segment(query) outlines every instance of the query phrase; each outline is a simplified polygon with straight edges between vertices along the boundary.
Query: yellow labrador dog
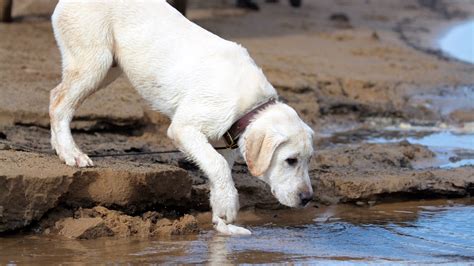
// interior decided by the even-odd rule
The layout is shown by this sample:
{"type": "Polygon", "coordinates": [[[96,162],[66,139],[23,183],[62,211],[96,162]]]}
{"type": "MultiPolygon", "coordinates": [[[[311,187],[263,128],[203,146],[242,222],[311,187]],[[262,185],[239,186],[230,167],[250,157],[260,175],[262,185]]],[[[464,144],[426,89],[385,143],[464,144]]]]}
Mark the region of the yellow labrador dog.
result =
{"type": "Polygon", "coordinates": [[[250,234],[249,230],[230,224],[235,220],[239,207],[238,194],[231,175],[231,169],[238,150],[242,154],[252,174],[269,184],[274,195],[282,204],[292,207],[304,206],[312,199],[313,193],[308,174],[308,164],[312,151],[312,131],[299,117],[291,107],[275,100],[278,94],[243,47],[214,35],[188,20],[163,0],[60,0],[52,17],[52,22],[56,39],[62,55],[62,82],[51,91],[49,112],[51,120],[51,142],[58,155],[67,165],[81,167],[93,166],[93,162],[81,151],[72,138],[70,125],[74,112],[86,97],[112,82],[123,72],[138,92],[154,109],[167,115],[172,120],[167,134],[181,151],[197,163],[210,180],[210,201],[215,229],[224,234],[250,234]],[[224,139],[235,149],[216,150],[211,143],[224,139]]]}

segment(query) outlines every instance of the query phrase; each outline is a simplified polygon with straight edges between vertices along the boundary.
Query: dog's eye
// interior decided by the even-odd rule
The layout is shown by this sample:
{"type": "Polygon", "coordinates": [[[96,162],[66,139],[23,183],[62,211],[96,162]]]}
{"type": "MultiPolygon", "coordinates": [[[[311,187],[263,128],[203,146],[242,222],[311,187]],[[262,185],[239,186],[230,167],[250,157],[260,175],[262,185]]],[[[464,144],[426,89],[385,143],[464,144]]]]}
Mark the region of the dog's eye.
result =
{"type": "Polygon", "coordinates": [[[297,158],[289,158],[285,160],[290,166],[295,166],[297,164],[298,160],[297,158]]]}

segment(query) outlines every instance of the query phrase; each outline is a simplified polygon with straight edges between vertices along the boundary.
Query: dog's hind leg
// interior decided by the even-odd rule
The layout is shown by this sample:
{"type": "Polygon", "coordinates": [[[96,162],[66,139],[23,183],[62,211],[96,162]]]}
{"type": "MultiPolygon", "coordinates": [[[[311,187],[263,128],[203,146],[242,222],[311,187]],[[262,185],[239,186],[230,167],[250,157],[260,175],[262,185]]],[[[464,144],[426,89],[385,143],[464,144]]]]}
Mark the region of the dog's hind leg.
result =
{"type": "Polygon", "coordinates": [[[100,57],[104,61],[100,62],[95,62],[89,65],[83,64],[75,66],[69,66],[63,73],[63,80],[56,88],[51,91],[49,112],[51,124],[51,142],[53,147],[59,156],[67,165],[80,167],[93,166],[92,161],[78,147],[71,136],[70,124],[75,111],[86,98],[101,87],[111,82],[113,77],[118,73],[110,73],[111,78],[106,78],[109,68],[112,63],[112,55],[107,51],[103,51],[100,57]]]}
{"type": "MultiPolygon", "coordinates": [[[[61,51],[63,58],[63,75],[62,82],[54,89],[50,92],[50,103],[49,110],[51,125],[51,142],[53,147],[60,158],[68,165],[82,167],[93,166],[92,161],[78,147],[71,136],[70,124],[75,111],[86,98],[100,88],[104,87],[113,81],[120,75],[121,71],[119,67],[111,68],[113,61],[113,55],[110,49],[106,45],[102,46],[74,47],[74,53],[66,45],[60,45],[61,51]]],[[[61,44],[61,39],[57,42],[61,44]]]]}
{"type": "Polygon", "coordinates": [[[71,136],[70,124],[75,111],[86,98],[94,92],[112,82],[122,72],[117,68],[112,67],[114,59],[112,27],[106,19],[102,11],[108,8],[101,2],[84,2],[64,1],[59,3],[52,17],[52,23],[56,39],[61,52],[63,66],[62,81],[56,88],[51,91],[49,111],[51,124],[51,142],[59,157],[68,165],[81,167],[92,166],[92,161],[78,147],[71,136]]]}

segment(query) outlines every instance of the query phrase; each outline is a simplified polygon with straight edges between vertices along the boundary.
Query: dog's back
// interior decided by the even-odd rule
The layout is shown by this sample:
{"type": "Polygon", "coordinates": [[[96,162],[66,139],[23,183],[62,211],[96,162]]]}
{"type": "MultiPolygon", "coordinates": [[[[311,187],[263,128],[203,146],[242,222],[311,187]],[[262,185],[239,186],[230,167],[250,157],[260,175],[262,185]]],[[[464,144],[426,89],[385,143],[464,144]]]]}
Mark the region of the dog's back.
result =
{"type": "Polygon", "coordinates": [[[260,69],[255,64],[245,49],[235,43],[223,39],[207,31],[188,20],[163,0],[131,0],[121,1],[99,0],[60,0],[54,13],[52,21],[55,35],[61,52],[63,63],[63,76],[61,84],[51,91],[50,108],[52,135],[52,144],[62,159],[69,165],[87,166],[92,164],[88,157],[79,150],[74,142],[70,133],[69,125],[75,110],[85,98],[99,89],[106,86],[124,72],[133,86],[153,108],[172,118],[193,116],[192,123],[206,126],[201,129],[208,137],[215,138],[222,136],[236,117],[253,106],[256,101],[274,96],[276,92],[268,82],[260,69]]]}
{"type": "Polygon", "coordinates": [[[214,77],[222,77],[222,73],[235,73],[237,69],[227,70],[222,68],[245,64],[252,66],[253,62],[245,49],[234,43],[225,40],[205,30],[188,20],[163,0],[129,0],[125,1],[89,0],[82,1],[72,0],[61,0],[53,15],[53,26],[56,38],[62,54],[63,62],[63,69],[74,68],[90,68],[90,64],[96,64],[96,71],[102,73],[115,61],[119,65],[138,92],[156,109],[172,117],[175,108],[183,95],[188,95],[193,92],[183,93],[176,91],[181,89],[192,90],[207,86],[206,90],[211,90],[207,83],[214,77]],[[227,60],[231,65],[216,61],[227,60]],[[160,87],[159,96],[156,88],[160,87]]]}

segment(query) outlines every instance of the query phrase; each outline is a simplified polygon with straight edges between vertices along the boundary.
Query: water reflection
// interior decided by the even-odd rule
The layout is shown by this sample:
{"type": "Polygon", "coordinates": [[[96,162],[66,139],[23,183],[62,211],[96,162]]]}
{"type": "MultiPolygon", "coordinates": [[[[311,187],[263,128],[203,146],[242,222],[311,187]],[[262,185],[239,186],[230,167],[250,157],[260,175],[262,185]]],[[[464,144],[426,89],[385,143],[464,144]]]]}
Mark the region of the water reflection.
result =
{"type": "Polygon", "coordinates": [[[240,263],[274,263],[285,262],[326,263],[347,262],[356,263],[406,262],[415,263],[464,262],[474,260],[474,206],[470,199],[453,201],[443,200],[406,202],[360,207],[349,205],[341,205],[300,210],[258,211],[243,212],[239,221],[252,229],[253,236],[227,237],[217,235],[212,231],[205,231],[198,235],[177,237],[155,240],[131,239],[120,240],[114,239],[103,239],[88,241],[76,241],[34,236],[0,238],[0,263],[35,263],[56,264],[64,262],[75,263],[187,263],[203,263],[217,265],[240,263]]]}

